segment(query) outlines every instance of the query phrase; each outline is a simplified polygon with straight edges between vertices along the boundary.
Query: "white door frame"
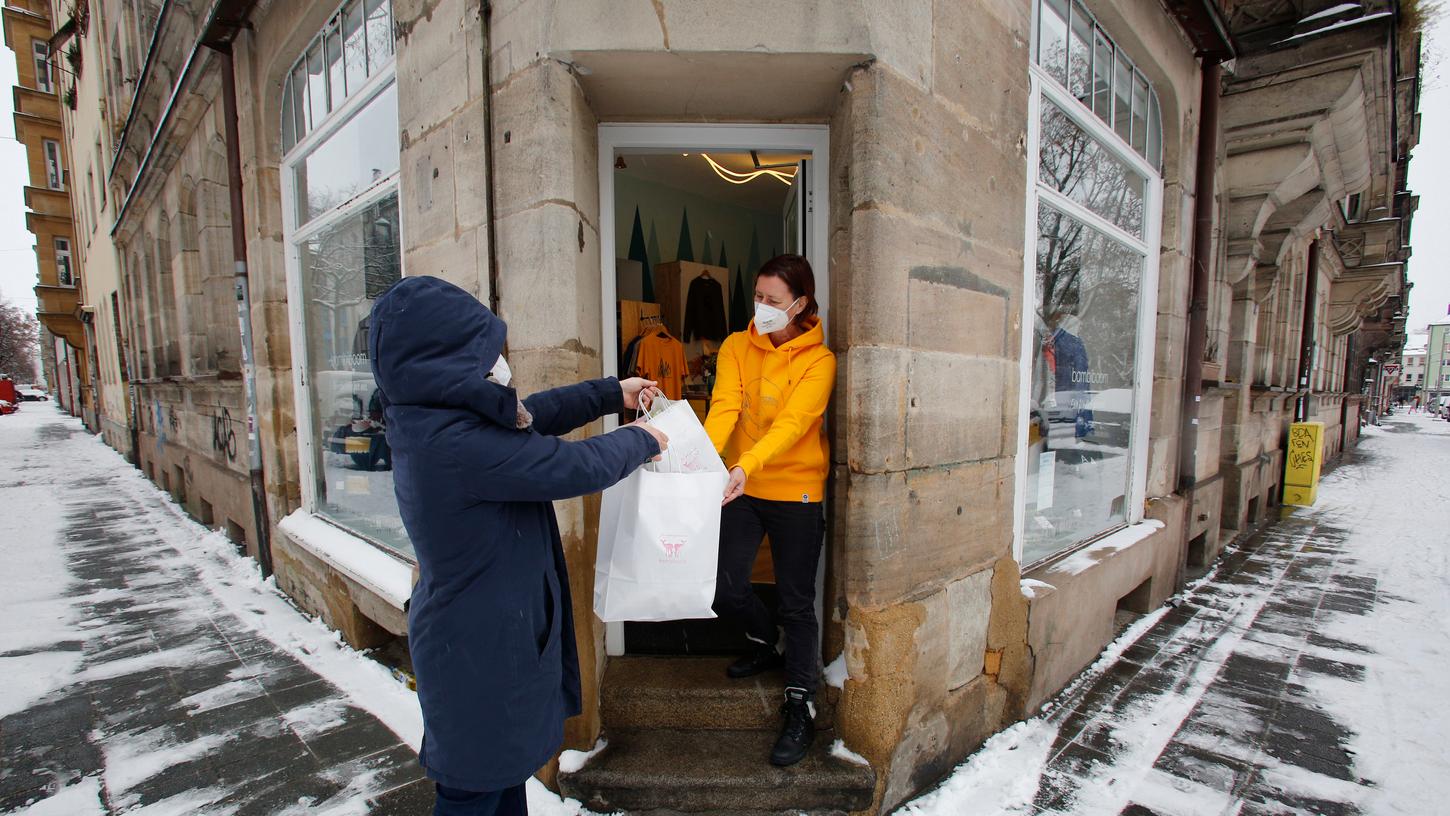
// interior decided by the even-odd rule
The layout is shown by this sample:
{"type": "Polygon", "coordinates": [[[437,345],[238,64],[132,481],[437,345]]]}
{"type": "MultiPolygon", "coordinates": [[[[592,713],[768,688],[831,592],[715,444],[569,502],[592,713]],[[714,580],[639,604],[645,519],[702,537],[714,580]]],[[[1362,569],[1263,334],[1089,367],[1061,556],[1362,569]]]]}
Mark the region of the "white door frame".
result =
{"type": "MultiPolygon", "coordinates": [[[[823,327],[829,313],[828,210],[829,127],[824,125],[701,124],[606,124],[598,125],[599,216],[602,334],[599,347],[602,351],[603,376],[616,376],[618,369],[615,260],[618,256],[616,244],[614,164],[618,154],[685,151],[738,151],[759,150],[809,152],[816,170],[807,176],[808,218],[806,257],[810,260],[818,282],[816,295],[823,327]]],[[[609,622],[606,626],[606,654],[613,656],[624,655],[624,624],[609,622]]],[[[605,417],[605,430],[617,428],[617,417],[605,417]]]]}

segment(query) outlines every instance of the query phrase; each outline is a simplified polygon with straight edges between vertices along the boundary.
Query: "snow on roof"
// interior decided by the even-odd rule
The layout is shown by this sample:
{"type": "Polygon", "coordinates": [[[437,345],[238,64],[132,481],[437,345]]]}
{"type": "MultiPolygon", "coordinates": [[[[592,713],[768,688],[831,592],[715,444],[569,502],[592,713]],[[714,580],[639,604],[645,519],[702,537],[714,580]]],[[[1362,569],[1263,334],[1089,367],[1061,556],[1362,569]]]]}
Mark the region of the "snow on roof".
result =
{"type": "Polygon", "coordinates": [[[1362,8],[1359,3],[1351,2],[1347,2],[1331,7],[1305,17],[1300,20],[1298,24],[1302,24],[1325,18],[1335,16],[1345,12],[1362,8]]]}
{"type": "Polygon", "coordinates": [[[1386,11],[1337,22],[1309,31],[1293,35],[1275,43],[1277,45],[1323,34],[1331,31],[1350,27],[1375,20],[1392,16],[1392,12],[1386,11]]]}

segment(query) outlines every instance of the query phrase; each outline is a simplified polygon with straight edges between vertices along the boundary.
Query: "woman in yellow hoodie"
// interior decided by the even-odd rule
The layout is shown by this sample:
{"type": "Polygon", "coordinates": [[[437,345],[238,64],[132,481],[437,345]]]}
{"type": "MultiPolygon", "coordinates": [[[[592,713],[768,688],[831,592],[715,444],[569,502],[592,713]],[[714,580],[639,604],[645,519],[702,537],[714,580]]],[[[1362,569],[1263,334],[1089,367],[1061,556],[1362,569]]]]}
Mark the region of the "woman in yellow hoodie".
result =
{"type": "Polygon", "coordinates": [[[803,758],[813,740],[813,698],[819,682],[819,637],[815,609],[815,582],[824,533],[823,496],[829,463],[829,446],[822,424],[835,381],[836,360],[824,343],[811,264],[799,255],[780,255],[761,266],[755,285],[755,316],[749,329],[729,335],[718,353],[715,385],[705,430],[731,470],[723,502],[715,612],[740,619],[757,648],[728,667],[729,676],[742,679],[784,664],[786,685],[782,730],[769,759],[776,765],[791,765],[803,758]],[[750,578],[757,551],[765,535],[769,535],[779,606],[774,618],[753,591],[750,578]],[[785,654],[776,651],[779,625],[785,632],[785,654]]]}

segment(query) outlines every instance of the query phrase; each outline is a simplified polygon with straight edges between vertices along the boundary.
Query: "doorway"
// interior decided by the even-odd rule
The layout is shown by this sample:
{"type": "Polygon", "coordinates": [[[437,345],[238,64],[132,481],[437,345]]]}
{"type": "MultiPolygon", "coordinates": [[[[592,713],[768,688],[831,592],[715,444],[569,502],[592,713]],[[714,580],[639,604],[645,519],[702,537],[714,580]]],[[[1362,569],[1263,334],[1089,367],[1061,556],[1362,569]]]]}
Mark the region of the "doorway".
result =
{"type": "MultiPolygon", "coordinates": [[[[829,167],[829,135],[826,126],[712,125],[605,125],[599,127],[601,286],[603,368],[605,376],[628,376],[637,363],[640,344],[649,344],[652,358],[663,349],[681,364],[670,366],[660,385],[668,397],[687,400],[702,420],[708,415],[714,356],[727,333],[746,329],[753,314],[754,275],[761,264],[780,253],[806,255],[814,270],[821,319],[828,322],[827,199],[824,168],[829,167]]],[[[606,630],[607,654],[706,655],[738,652],[745,647],[744,631],[724,620],[698,620],[653,624],[609,623],[606,630]]],[[[767,605],[775,600],[768,546],[763,546],[752,580],[767,605]]],[[[821,618],[825,558],[817,578],[817,618],[821,618]]],[[[616,428],[621,417],[608,417],[605,430],[616,428]]]]}

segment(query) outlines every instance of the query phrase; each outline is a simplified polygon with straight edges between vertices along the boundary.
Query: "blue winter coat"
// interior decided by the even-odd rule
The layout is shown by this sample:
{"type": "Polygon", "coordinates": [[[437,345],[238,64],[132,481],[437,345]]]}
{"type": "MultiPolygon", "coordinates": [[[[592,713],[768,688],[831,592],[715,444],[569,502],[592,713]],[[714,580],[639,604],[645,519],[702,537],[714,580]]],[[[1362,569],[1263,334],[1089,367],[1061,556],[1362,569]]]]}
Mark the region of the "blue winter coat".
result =
{"type": "Polygon", "coordinates": [[[523,402],[534,418],[531,429],[518,430],[516,392],[485,378],[504,348],[506,325],[467,292],[434,277],[408,277],[373,304],[368,355],[383,398],[399,511],[417,554],[420,576],[409,605],[409,640],[425,727],[420,760],[430,778],[450,787],[484,792],[520,784],[552,758],[561,745],[564,719],[581,711],[579,670],[568,578],[552,501],[598,492],[618,481],[659,452],[655,439],[642,429],[627,428],[574,443],[556,437],[623,407],[618,380],[594,380],[533,395],[523,402]]]}

